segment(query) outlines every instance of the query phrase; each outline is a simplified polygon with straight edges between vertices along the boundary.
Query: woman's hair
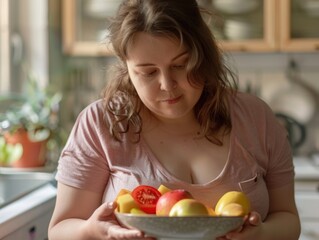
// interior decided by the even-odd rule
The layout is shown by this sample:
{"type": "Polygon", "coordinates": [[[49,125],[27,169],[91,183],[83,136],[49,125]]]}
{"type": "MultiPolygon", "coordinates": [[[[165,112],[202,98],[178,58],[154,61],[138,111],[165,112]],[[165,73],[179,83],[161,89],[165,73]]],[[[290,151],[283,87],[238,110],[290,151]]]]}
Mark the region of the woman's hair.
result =
{"type": "Polygon", "coordinates": [[[139,114],[142,104],[131,82],[126,64],[128,48],[136,33],[143,32],[157,36],[164,36],[177,39],[186,46],[189,52],[189,60],[187,64],[187,72],[190,83],[194,85],[205,85],[202,94],[194,109],[195,116],[200,124],[202,133],[206,138],[215,143],[220,145],[223,143],[217,138],[217,133],[222,129],[228,132],[231,130],[231,121],[226,99],[228,91],[237,85],[233,74],[226,66],[223,61],[222,55],[209,28],[202,18],[202,13],[195,0],[124,0],[120,6],[117,14],[110,24],[110,39],[113,49],[119,60],[114,70],[114,74],[113,78],[109,80],[104,92],[106,110],[110,113],[111,117],[107,121],[112,135],[120,141],[122,133],[127,133],[131,127],[139,137],[142,127],[142,122],[139,114]]]}

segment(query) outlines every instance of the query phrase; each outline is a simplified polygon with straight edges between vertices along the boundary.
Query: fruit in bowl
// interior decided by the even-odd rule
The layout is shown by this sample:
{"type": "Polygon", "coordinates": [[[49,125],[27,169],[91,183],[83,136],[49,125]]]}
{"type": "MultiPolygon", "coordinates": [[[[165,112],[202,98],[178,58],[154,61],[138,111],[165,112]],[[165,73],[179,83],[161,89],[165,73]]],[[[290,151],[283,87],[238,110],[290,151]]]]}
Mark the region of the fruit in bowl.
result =
{"type": "Polygon", "coordinates": [[[165,193],[159,198],[157,203],[156,206],[156,215],[161,216],[168,216],[173,206],[178,202],[183,199],[191,199],[193,198],[191,194],[187,191],[183,189],[175,189],[177,190],[172,190],[165,193]]]}
{"type": "Polygon", "coordinates": [[[250,202],[248,198],[245,194],[245,193],[237,191],[230,191],[226,193],[218,200],[218,201],[215,207],[215,211],[217,215],[222,216],[243,216],[247,215],[250,211],[250,202]]]}
{"type": "Polygon", "coordinates": [[[115,200],[118,205],[117,212],[122,213],[128,213],[141,215],[142,214],[152,214],[156,216],[178,216],[182,217],[187,216],[225,216],[242,217],[248,214],[251,209],[249,200],[245,193],[237,191],[230,191],[225,193],[218,201],[215,207],[207,206],[198,200],[193,198],[191,193],[183,189],[178,189],[172,190],[163,185],[162,185],[157,189],[151,186],[141,185],[131,191],[124,189],[121,190],[115,200]]]}
{"type": "Polygon", "coordinates": [[[131,192],[127,190],[120,191],[116,200],[119,206],[115,214],[119,222],[128,227],[138,229],[149,235],[160,239],[164,238],[179,239],[214,239],[227,233],[241,226],[244,222],[244,217],[250,210],[250,205],[249,200],[244,193],[233,191],[225,193],[219,200],[215,208],[205,205],[198,200],[193,198],[190,192],[182,189],[171,190],[162,184],[158,189],[150,186],[142,185],[137,187],[131,192]]]}
{"type": "Polygon", "coordinates": [[[194,199],[183,199],[174,204],[169,213],[170,218],[171,217],[178,216],[178,217],[183,216],[208,216],[209,214],[207,207],[202,203],[201,202],[194,199]]]}

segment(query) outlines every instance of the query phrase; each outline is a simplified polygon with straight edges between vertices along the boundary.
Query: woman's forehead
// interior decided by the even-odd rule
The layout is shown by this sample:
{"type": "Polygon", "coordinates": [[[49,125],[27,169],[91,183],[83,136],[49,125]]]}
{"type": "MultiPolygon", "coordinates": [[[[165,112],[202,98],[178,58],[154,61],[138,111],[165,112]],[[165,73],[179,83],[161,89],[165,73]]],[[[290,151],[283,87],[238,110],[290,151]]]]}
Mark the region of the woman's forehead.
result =
{"type": "Polygon", "coordinates": [[[174,60],[184,54],[188,53],[187,48],[178,38],[170,36],[158,35],[151,34],[143,32],[138,32],[140,33],[136,33],[130,42],[127,47],[127,58],[129,59],[138,57],[146,60],[159,57],[162,58],[174,60]]]}

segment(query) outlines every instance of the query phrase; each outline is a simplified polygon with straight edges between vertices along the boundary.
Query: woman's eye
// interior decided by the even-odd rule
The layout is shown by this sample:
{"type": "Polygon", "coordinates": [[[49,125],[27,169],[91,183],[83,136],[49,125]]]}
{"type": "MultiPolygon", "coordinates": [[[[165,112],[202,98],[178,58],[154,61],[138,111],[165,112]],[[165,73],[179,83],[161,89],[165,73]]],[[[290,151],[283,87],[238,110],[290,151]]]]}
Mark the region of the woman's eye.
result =
{"type": "Polygon", "coordinates": [[[184,64],[177,64],[179,65],[174,65],[173,68],[176,69],[184,69],[186,65],[184,64]]]}
{"type": "Polygon", "coordinates": [[[146,72],[142,73],[143,76],[147,77],[151,77],[155,75],[157,71],[155,69],[154,71],[146,72]]]}

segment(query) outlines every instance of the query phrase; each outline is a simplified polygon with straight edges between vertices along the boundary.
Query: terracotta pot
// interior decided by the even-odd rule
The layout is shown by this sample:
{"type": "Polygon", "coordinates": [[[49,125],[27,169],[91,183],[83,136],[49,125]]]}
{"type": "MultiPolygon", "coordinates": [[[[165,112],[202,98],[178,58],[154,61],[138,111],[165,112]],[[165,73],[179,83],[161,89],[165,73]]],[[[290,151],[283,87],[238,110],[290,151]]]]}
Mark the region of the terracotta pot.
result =
{"type": "Polygon", "coordinates": [[[23,149],[23,153],[20,159],[15,161],[11,164],[12,167],[25,168],[31,168],[44,166],[46,159],[46,152],[47,152],[46,148],[47,140],[36,142],[30,140],[26,131],[21,130],[13,134],[6,133],[4,136],[7,143],[14,144],[20,143],[22,145],[23,149]]]}

